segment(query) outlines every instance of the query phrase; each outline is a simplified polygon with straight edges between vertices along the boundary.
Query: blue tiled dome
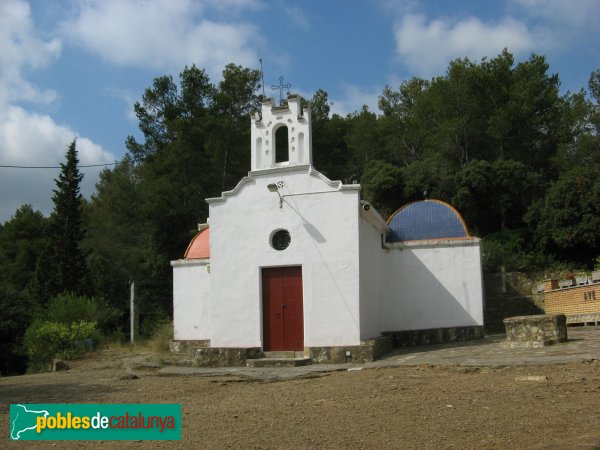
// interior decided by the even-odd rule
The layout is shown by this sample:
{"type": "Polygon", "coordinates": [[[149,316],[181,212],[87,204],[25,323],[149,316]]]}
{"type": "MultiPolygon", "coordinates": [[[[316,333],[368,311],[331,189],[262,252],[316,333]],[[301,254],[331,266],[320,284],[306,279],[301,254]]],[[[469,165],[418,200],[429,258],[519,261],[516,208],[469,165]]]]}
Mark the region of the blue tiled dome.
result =
{"type": "Polygon", "coordinates": [[[387,237],[387,242],[391,242],[423,240],[450,238],[460,238],[469,237],[470,235],[462,217],[453,207],[446,203],[438,200],[425,200],[416,202],[410,203],[397,210],[388,220],[390,231],[387,237]]]}

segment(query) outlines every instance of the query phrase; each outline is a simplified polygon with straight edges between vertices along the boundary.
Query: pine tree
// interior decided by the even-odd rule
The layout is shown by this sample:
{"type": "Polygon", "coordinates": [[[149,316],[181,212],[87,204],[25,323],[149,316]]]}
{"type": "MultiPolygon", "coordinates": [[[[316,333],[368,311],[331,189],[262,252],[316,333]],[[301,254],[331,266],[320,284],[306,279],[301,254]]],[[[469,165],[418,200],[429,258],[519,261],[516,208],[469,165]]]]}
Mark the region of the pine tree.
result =
{"type": "Polygon", "coordinates": [[[89,294],[86,254],[80,246],[85,234],[82,217],[82,197],[80,191],[80,184],[83,178],[78,167],[79,162],[76,147],[76,141],[72,141],[66,153],[66,163],[61,163],[61,171],[57,180],[53,196],[54,210],[50,217],[49,236],[46,247],[38,262],[32,285],[34,295],[42,304],[55,295],[65,292],[69,292],[77,294],[89,294]]]}

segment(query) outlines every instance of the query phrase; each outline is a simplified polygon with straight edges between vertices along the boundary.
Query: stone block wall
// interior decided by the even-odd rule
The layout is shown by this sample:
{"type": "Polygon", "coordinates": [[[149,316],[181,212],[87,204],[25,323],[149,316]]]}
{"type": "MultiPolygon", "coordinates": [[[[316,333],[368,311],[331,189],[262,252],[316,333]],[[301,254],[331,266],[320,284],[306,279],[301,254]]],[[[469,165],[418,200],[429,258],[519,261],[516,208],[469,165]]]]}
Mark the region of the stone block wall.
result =
{"type": "Polygon", "coordinates": [[[193,354],[197,348],[201,348],[210,347],[210,340],[172,340],[169,345],[169,349],[172,353],[181,354],[186,353],[193,354]]]}
{"type": "Polygon", "coordinates": [[[521,316],[508,318],[504,319],[507,339],[505,346],[512,348],[527,347],[540,347],[566,341],[567,339],[566,316],[563,314],[543,314],[545,315],[521,316]]]}
{"type": "Polygon", "coordinates": [[[246,366],[246,360],[261,357],[263,354],[260,348],[196,348],[194,356],[194,366],[207,367],[227,367],[246,366]]]}
{"type": "Polygon", "coordinates": [[[319,347],[312,347],[308,348],[308,355],[315,363],[336,364],[350,362],[361,363],[374,361],[380,356],[393,349],[393,341],[391,337],[384,336],[363,341],[360,346],[319,347]]]}
{"type": "Polygon", "coordinates": [[[376,338],[364,340],[362,343],[362,346],[372,346],[373,360],[375,360],[386,353],[390,352],[394,348],[393,343],[393,339],[388,336],[382,336],[376,338]]]}
{"type": "Polygon", "coordinates": [[[385,332],[384,335],[392,337],[394,347],[407,347],[425,345],[430,345],[453,342],[459,342],[471,340],[480,339],[484,337],[484,331],[482,326],[469,326],[465,327],[440,328],[421,330],[410,330],[389,332],[385,332]]]}
{"type": "MultiPolygon", "coordinates": [[[[303,353],[315,363],[326,364],[361,363],[374,361],[395,348],[419,345],[426,345],[481,339],[484,335],[483,326],[471,326],[436,329],[403,331],[385,333],[384,336],[363,340],[360,345],[321,347],[306,347],[303,353]]],[[[210,347],[210,341],[173,341],[170,346],[171,351],[178,354],[189,353],[193,355],[193,365],[203,367],[226,367],[245,366],[248,359],[263,358],[264,354],[260,348],[240,348],[210,347]]]]}

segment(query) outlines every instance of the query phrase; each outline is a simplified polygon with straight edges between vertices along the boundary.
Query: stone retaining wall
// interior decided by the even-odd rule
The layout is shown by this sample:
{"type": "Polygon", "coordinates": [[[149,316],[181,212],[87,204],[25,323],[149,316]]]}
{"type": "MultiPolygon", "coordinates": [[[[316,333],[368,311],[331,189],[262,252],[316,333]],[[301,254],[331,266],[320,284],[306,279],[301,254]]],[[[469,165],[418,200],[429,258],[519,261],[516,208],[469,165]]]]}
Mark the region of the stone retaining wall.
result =
{"type": "Polygon", "coordinates": [[[170,352],[179,354],[184,353],[188,353],[193,354],[197,348],[203,348],[210,347],[210,340],[174,340],[170,342],[169,347],[170,352]]]}
{"type": "Polygon", "coordinates": [[[312,347],[308,348],[308,355],[315,363],[336,364],[351,362],[359,363],[372,362],[385,353],[390,352],[393,348],[393,341],[391,337],[384,336],[362,341],[361,345],[357,346],[321,347],[312,347]]]}
{"type": "Polygon", "coordinates": [[[260,348],[196,348],[194,356],[194,366],[207,367],[225,367],[246,366],[246,360],[260,357],[264,354],[260,348]]]}
{"type": "Polygon", "coordinates": [[[406,347],[439,344],[453,342],[459,342],[480,339],[484,337],[484,331],[482,326],[471,326],[467,327],[461,327],[441,328],[421,330],[411,330],[387,332],[382,334],[392,337],[394,347],[406,347]]]}
{"type": "MultiPolygon", "coordinates": [[[[319,347],[306,347],[303,353],[316,363],[329,364],[339,364],[351,362],[360,363],[373,361],[397,347],[402,347],[420,345],[427,345],[470,340],[483,338],[483,326],[473,326],[436,329],[389,332],[377,338],[363,340],[360,345],[351,346],[319,347]]],[[[170,348],[173,353],[189,353],[193,355],[193,366],[212,367],[245,366],[248,359],[262,358],[264,354],[260,348],[216,348],[210,347],[210,341],[172,341],[170,348]]]]}
{"type": "Polygon", "coordinates": [[[541,347],[567,341],[566,315],[562,314],[546,314],[544,315],[522,316],[508,318],[504,319],[506,330],[507,341],[503,344],[510,348],[522,348],[541,347]]]}

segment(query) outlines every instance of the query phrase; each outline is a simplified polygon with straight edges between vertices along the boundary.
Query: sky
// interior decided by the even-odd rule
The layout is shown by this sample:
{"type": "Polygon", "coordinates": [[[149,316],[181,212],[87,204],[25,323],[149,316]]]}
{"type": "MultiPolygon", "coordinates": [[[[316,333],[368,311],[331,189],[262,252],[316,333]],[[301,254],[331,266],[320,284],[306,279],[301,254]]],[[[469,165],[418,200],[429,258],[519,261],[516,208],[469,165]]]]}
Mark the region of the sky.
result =
{"type": "MultiPolygon", "coordinates": [[[[193,64],[206,70],[214,84],[219,82],[224,65],[231,63],[258,69],[262,58],[266,93],[277,98],[279,94],[271,89],[282,75],[290,90],[309,98],[320,88],[328,92],[333,112],[344,115],[360,109],[364,105],[377,112],[377,100],[386,84],[396,89],[402,82],[415,76],[425,78],[442,75],[452,59],[467,57],[474,61],[497,56],[505,47],[521,62],[533,53],[546,55],[552,73],[559,73],[562,93],[584,89],[591,72],[600,68],[600,0],[298,0],[0,0],[0,166],[56,166],[63,161],[68,145],[76,138],[81,166],[112,163],[124,157],[126,136],[141,138],[133,108],[155,77],[170,74],[176,81],[181,70],[193,64]]],[[[60,169],[23,169],[0,167],[0,223],[7,221],[22,204],[29,204],[46,215],[52,211],[52,191],[60,169]]],[[[92,195],[102,167],[83,167],[82,193],[87,197],[92,195]]]]}

